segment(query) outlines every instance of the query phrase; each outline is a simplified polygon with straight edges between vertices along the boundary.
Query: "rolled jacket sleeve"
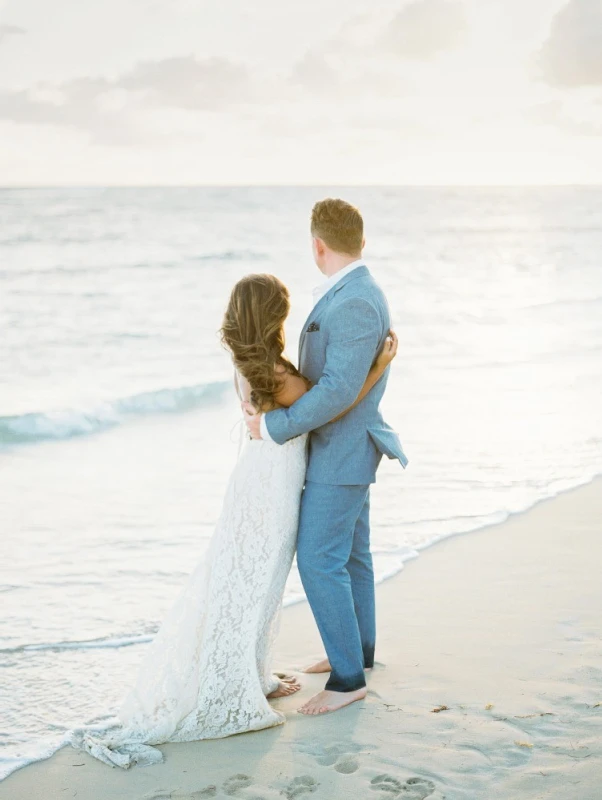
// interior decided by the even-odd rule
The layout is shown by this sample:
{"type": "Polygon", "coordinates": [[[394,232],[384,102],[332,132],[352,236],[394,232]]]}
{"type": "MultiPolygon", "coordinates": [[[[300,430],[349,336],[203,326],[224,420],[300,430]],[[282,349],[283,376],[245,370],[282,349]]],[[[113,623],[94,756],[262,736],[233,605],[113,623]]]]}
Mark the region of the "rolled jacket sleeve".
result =
{"type": "Polygon", "coordinates": [[[381,324],[379,316],[372,304],[363,298],[353,297],[343,301],[328,316],[328,337],[324,370],[317,384],[291,407],[268,412],[262,419],[269,437],[279,444],[283,444],[290,439],[326,424],[351,407],[359,395],[376,356],[381,338],[381,324]]]}

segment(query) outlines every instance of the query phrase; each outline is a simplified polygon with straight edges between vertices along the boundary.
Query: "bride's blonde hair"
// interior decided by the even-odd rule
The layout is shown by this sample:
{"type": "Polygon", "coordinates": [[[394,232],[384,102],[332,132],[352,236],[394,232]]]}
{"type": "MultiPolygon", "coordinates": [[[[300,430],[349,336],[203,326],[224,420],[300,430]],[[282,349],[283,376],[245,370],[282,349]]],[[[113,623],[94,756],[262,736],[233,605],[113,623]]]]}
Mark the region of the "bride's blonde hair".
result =
{"type": "Polygon", "coordinates": [[[263,410],[273,408],[277,405],[275,397],[281,387],[283,372],[277,373],[277,366],[292,374],[299,374],[295,368],[283,355],[285,346],[284,323],[291,309],[288,288],[275,276],[267,274],[252,274],[241,279],[233,288],[220,331],[221,339],[225,347],[231,352],[236,369],[251,385],[251,401],[256,408],[263,410]]]}

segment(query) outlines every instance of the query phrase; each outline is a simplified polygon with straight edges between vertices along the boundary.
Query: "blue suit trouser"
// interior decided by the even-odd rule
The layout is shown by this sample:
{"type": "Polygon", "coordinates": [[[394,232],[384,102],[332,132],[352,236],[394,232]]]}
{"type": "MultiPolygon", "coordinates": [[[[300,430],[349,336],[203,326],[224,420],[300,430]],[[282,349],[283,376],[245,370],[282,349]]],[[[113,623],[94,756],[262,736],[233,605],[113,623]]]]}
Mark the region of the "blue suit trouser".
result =
{"type": "Polygon", "coordinates": [[[369,508],[370,485],[351,485],[343,486],[315,483],[307,480],[302,498],[297,550],[297,562],[304,588],[318,626],[332,669],[326,689],[344,692],[353,691],[366,685],[364,669],[373,666],[376,634],[374,576],[370,544],[369,508]]]}

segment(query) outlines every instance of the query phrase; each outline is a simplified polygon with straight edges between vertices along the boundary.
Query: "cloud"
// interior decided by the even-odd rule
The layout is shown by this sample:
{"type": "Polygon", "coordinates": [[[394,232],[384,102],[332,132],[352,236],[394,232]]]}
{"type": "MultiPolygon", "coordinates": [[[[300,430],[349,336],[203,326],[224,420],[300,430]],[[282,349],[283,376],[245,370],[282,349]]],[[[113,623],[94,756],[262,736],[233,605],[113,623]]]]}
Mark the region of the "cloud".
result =
{"type": "Polygon", "coordinates": [[[602,85],[602,2],[598,0],[570,0],[553,18],[549,35],[538,55],[538,61],[543,79],[552,86],[559,88],[571,88],[583,86],[602,85]]]}
{"type": "Polygon", "coordinates": [[[456,47],[461,41],[468,27],[463,3],[458,0],[415,0],[402,8],[391,21],[381,36],[379,44],[386,51],[404,59],[427,60],[442,52],[456,47]]]}
{"type": "Polygon", "coordinates": [[[192,110],[198,109],[215,110],[233,103],[251,100],[252,88],[246,68],[222,58],[212,58],[200,60],[190,56],[169,58],[159,61],[149,61],[140,63],[131,71],[120,78],[115,84],[128,90],[144,92],[149,103],[159,106],[168,106],[192,110]]]}
{"type": "Polygon", "coordinates": [[[588,103],[577,108],[571,108],[570,104],[564,103],[558,99],[554,99],[535,106],[529,110],[528,117],[536,123],[552,127],[574,136],[598,137],[602,136],[602,98],[596,103],[588,103]]]}
{"type": "Polygon", "coordinates": [[[23,28],[18,26],[12,25],[0,24],[0,43],[7,37],[13,35],[21,35],[26,33],[26,30],[23,28]]]}
{"type": "Polygon", "coordinates": [[[312,91],[316,91],[322,93],[337,90],[341,85],[341,76],[338,70],[331,65],[324,54],[318,50],[307,51],[303,58],[293,66],[290,78],[291,83],[312,91]]]}
{"type": "Polygon", "coordinates": [[[358,15],[346,21],[334,35],[308,49],[302,57],[294,63],[281,88],[285,99],[289,98],[291,90],[302,89],[308,96],[299,98],[304,102],[309,98],[327,97],[339,107],[347,103],[356,106],[358,102],[369,100],[371,106],[380,98],[400,97],[408,89],[405,74],[407,68],[396,59],[389,56],[383,59],[381,55],[380,39],[383,31],[382,15],[372,13],[358,15]]]}
{"type": "Polygon", "coordinates": [[[222,59],[198,60],[192,57],[182,57],[141,63],[128,72],[115,79],[100,77],[80,78],[55,85],[41,84],[26,90],[0,92],[0,119],[25,124],[44,124],[75,128],[88,132],[97,143],[125,145],[143,143],[164,135],[159,127],[153,128],[157,110],[187,112],[220,110],[251,99],[250,81],[245,69],[222,59]]]}
{"type": "Polygon", "coordinates": [[[144,137],[144,131],[137,128],[130,115],[118,109],[112,109],[107,101],[114,89],[109,82],[101,78],[81,78],[61,85],[40,84],[32,89],[0,93],[0,119],[23,124],[59,126],[87,131],[97,143],[110,144],[134,144],[144,137]]]}
{"type": "Polygon", "coordinates": [[[324,51],[316,49],[308,52],[301,60],[294,64],[287,81],[281,88],[285,100],[291,89],[299,88],[307,92],[310,98],[323,96],[329,98],[339,108],[346,103],[356,106],[362,99],[367,97],[374,101],[381,97],[397,97],[402,93],[404,86],[398,75],[392,70],[384,68],[359,54],[335,58],[329,58],[324,51]]]}

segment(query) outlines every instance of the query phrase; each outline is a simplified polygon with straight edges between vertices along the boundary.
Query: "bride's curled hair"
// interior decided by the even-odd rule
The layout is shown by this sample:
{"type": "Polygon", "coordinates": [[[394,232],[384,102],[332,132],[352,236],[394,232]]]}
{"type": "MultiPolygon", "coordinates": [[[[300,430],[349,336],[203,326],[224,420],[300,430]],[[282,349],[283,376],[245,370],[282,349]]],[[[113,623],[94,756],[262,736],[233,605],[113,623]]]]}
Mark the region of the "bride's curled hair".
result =
{"type": "Polygon", "coordinates": [[[232,355],[235,367],[251,386],[251,401],[257,409],[268,410],[276,405],[275,397],[282,381],[282,368],[297,375],[297,371],[284,356],[285,341],[283,326],[290,309],[289,290],[277,277],[267,274],[251,274],[240,280],[233,288],[220,331],[222,342],[232,355]],[[281,368],[279,377],[276,369],[281,368]]]}

